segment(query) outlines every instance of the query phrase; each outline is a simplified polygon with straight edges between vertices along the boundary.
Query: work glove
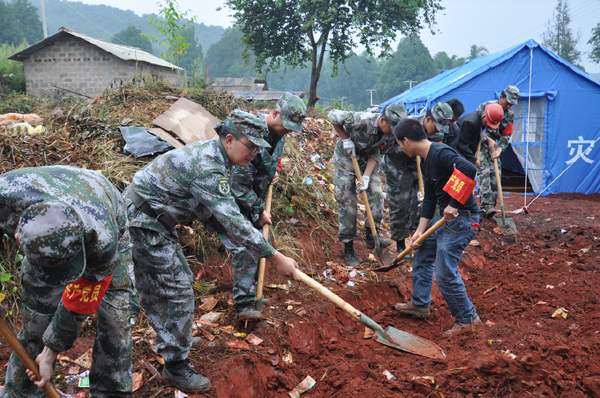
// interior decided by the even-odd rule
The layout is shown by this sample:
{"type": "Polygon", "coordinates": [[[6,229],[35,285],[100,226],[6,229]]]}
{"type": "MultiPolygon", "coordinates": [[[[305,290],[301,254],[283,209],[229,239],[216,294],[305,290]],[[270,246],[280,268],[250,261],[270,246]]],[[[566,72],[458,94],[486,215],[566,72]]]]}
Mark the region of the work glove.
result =
{"type": "Polygon", "coordinates": [[[419,202],[423,202],[424,197],[423,196],[419,190],[417,193],[417,197],[419,202]]]}
{"type": "Polygon", "coordinates": [[[358,182],[359,190],[361,192],[367,190],[369,186],[370,178],[369,176],[362,176],[363,184],[360,184],[360,182],[358,182]]]}
{"type": "Polygon", "coordinates": [[[350,138],[342,140],[343,147],[347,152],[350,155],[355,157],[355,145],[351,139],[350,138]]]}

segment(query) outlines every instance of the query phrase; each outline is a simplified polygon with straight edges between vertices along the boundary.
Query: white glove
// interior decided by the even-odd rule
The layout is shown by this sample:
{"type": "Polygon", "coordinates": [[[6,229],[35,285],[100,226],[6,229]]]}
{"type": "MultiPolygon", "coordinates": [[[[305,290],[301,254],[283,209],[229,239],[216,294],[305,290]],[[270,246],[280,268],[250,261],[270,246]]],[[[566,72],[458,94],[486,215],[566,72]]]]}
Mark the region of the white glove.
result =
{"type": "Polygon", "coordinates": [[[423,202],[423,198],[424,200],[423,196],[419,190],[417,193],[417,197],[419,202],[423,202]]]}
{"type": "Polygon", "coordinates": [[[355,145],[351,139],[350,138],[342,140],[343,147],[347,152],[348,154],[352,156],[356,156],[355,153],[355,145]]]}
{"type": "Polygon", "coordinates": [[[362,176],[363,184],[360,184],[360,182],[358,182],[360,192],[367,190],[369,186],[370,178],[369,176],[362,176]]]}

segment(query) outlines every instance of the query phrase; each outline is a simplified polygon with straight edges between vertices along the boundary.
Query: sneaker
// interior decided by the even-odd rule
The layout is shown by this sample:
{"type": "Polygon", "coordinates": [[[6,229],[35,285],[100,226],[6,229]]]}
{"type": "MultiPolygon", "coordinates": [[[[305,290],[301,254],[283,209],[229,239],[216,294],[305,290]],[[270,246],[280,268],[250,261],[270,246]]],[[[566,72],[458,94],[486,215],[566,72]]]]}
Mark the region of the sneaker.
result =
{"type": "Polygon", "coordinates": [[[485,213],[485,217],[488,219],[492,219],[495,214],[496,214],[496,209],[494,208],[488,208],[485,213]]]}
{"type": "Polygon", "coordinates": [[[189,365],[189,360],[166,362],[162,374],[163,379],[177,388],[186,392],[201,392],[210,389],[210,381],[205,377],[195,372],[189,365]]]}
{"type": "Polygon", "coordinates": [[[344,250],[343,254],[345,262],[346,262],[347,266],[351,266],[354,267],[360,265],[360,261],[356,258],[353,246],[353,241],[349,241],[351,242],[344,243],[344,250]]]}
{"type": "Polygon", "coordinates": [[[262,317],[261,312],[256,309],[254,302],[249,302],[245,303],[237,304],[236,309],[236,321],[240,322],[244,322],[248,321],[253,322],[258,322],[262,321],[262,317]]]}
{"type": "Polygon", "coordinates": [[[428,318],[430,315],[430,309],[416,306],[412,301],[405,303],[399,303],[395,305],[395,309],[402,313],[412,315],[416,317],[423,318],[428,318]]]}
{"type": "Polygon", "coordinates": [[[445,335],[451,335],[462,330],[464,328],[472,327],[472,326],[476,325],[481,324],[481,321],[478,315],[471,321],[473,322],[465,323],[456,322],[452,328],[448,330],[443,333],[445,335]]]}
{"type": "MultiPolygon", "coordinates": [[[[372,234],[371,228],[367,226],[365,233],[366,237],[365,238],[366,248],[371,249],[375,248],[375,240],[372,234]]],[[[385,247],[390,245],[392,241],[388,238],[383,238],[379,236],[378,238],[381,247],[385,247]]]]}

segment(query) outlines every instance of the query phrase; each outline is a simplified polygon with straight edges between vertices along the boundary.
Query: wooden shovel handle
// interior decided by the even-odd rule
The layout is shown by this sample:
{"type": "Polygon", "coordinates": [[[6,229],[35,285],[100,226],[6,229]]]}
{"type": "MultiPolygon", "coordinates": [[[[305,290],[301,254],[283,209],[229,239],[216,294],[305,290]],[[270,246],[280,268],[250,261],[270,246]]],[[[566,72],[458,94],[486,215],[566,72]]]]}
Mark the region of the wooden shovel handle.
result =
{"type": "Polygon", "coordinates": [[[359,315],[362,313],[336,295],[328,289],[301,271],[297,270],[300,280],[310,287],[312,288],[346,312],[356,319],[360,321],[361,316],[359,315]]]}
{"type": "Polygon", "coordinates": [[[395,260],[398,261],[405,257],[411,251],[414,244],[421,244],[438,229],[444,224],[446,223],[446,219],[442,217],[442,218],[431,227],[422,234],[412,245],[408,247],[400,253],[398,255],[395,260]]]}
{"type": "MultiPolygon", "coordinates": [[[[361,191],[364,204],[365,204],[367,214],[371,230],[373,237],[377,237],[377,232],[374,220],[371,211],[366,191],[361,191]]],[[[351,154],[351,156],[356,176],[357,180],[359,181],[361,185],[364,185],[360,169],[355,156],[351,154]]]]}
{"type": "Polygon", "coordinates": [[[495,157],[494,162],[495,172],[497,183],[498,193],[500,205],[502,207],[504,206],[501,182],[497,160],[495,157]]]}
{"type": "MultiPolygon", "coordinates": [[[[24,348],[7,323],[4,318],[4,311],[0,311],[0,332],[18,357],[25,366],[25,367],[33,372],[38,380],[42,378],[39,372],[39,368],[35,362],[24,348]]],[[[61,396],[55,388],[50,382],[47,382],[43,388],[44,391],[49,398],[60,398],[61,396]]]]}
{"type": "Polygon", "coordinates": [[[424,189],[423,178],[421,168],[421,158],[422,157],[418,156],[416,158],[418,174],[418,180],[419,190],[422,196],[424,195],[424,189]]]}
{"type": "MultiPolygon", "coordinates": [[[[257,300],[262,299],[266,259],[262,257],[259,262],[258,277],[257,287],[256,292],[256,296],[257,300]]],[[[265,210],[270,216],[272,201],[273,185],[269,185],[267,195],[265,207],[265,210]]],[[[262,228],[264,238],[268,240],[269,232],[269,224],[265,224],[262,228]]]]}

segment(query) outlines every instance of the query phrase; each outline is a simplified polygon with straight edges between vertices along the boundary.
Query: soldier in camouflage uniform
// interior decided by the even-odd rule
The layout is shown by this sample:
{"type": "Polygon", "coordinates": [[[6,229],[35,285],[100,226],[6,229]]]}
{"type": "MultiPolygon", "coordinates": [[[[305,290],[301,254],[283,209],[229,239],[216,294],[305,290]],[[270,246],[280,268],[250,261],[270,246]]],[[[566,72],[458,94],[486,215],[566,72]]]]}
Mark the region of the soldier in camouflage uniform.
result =
{"type": "Polygon", "coordinates": [[[255,116],[235,109],[229,119],[215,127],[220,139],[195,142],[160,156],[136,173],[125,194],[133,246],[132,250],[137,289],[149,322],[156,332],[156,345],[158,352],[165,360],[162,377],[184,391],[204,391],[210,388],[210,381],[192,370],[187,359],[192,341],[192,329],[194,309],[193,276],[178,242],[176,224],[189,225],[196,219],[227,232],[239,247],[245,247],[274,264],[283,276],[297,280],[296,262],[275,250],[255,227],[242,215],[231,191],[231,165],[247,166],[259,151],[258,147],[270,147],[268,143],[261,138],[264,128],[263,122],[255,116]]]}
{"type": "MultiPolygon", "coordinates": [[[[388,119],[393,112],[386,115],[385,111],[381,113],[359,112],[348,112],[333,110],[327,115],[339,137],[334,152],[333,160],[336,170],[334,181],[334,196],[338,204],[338,240],[344,243],[344,258],[348,266],[358,266],[359,262],[355,255],[353,244],[357,231],[357,213],[356,176],[352,161],[351,154],[355,156],[362,174],[364,186],[358,187],[360,191],[366,190],[371,211],[376,226],[380,225],[383,217],[384,206],[381,183],[378,168],[383,156],[380,152],[381,147],[385,146],[388,141],[387,137],[391,135],[391,124],[398,122],[388,119]]],[[[368,248],[374,248],[374,239],[365,213],[365,223],[366,243],[368,248]]],[[[388,246],[391,242],[388,238],[379,239],[381,246],[388,246]]],[[[396,109],[394,105],[390,110],[396,109]]]]}
{"type": "Polygon", "coordinates": [[[480,206],[483,217],[492,218],[496,212],[495,208],[498,194],[498,191],[494,168],[494,159],[497,159],[500,175],[502,169],[499,157],[503,151],[507,149],[509,145],[513,131],[514,113],[510,107],[518,104],[518,99],[520,94],[519,89],[515,86],[509,85],[503,92],[498,100],[485,102],[479,105],[477,111],[483,111],[488,104],[500,104],[504,111],[504,117],[497,129],[487,128],[484,139],[481,144],[480,153],[480,164],[477,176],[478,180],[478,187],[480,198],[480,206]]]}
{"type": "MultiPolygon", "coordinates": [[[[258,153],[246,167],[232,166],[231,186],[232,192],[241,211],[257,228],[261,228],[266,223],[271,224],[270,216],[265,212],[264,203],[269,185],[276,182],[275,178],[278,172],[278,162],[283,153],[286,135],[292,131],[301,132],[303,121],[306,115],[306,106],[300,97],[287,93],[278,101],[275,109],[265,116],[259,115],[265,127],[261,136],[272,148],[260,148],[258,153]]],[[[233,255],[232,263],[233,273],[233,299],[236,303],[236,317],[240,322],[247,321],[258,321],[262,319],[260,311],[255,309],[256,293],[256,286],[258,274],[258,261],[261,257],[249,247],[240,246],[224,231],[220,231],[219,236],[224,245],[233,255]]],[[[238,114],[231,119],[234,126],[238,121],[238,114]]]]}
{"type": "Polygon", "coordinates": [[[27,350],[38,362],[43,380],[34,382],[35,376],[27,370],[15,354],[11,355],[6,374],[6,384],[0,395],[11,397],[46,397],[41,387],[52,377],[54,361],[58,353],[70,349],[79,335],[83,321],[92,313],[97,312],[98,321],[90,372],[90,391],[93,397],[123,397],[132,395],[132,341],[129,320],[129,302],[132,289],[128,268],[131,264],[131,245],[127,228],[126,210],[119,191],[101,174],[93,171],[66,166],[49,166],[16,170],[0,175],[0,231],[16,238],[25,255],[21,269],[23,325],[18,336],[27,350]]]}
{"type": "MultiPolygon", "coordinates": [[[[389,207],[391,238],[396,241],[398,254],[405,249],[405,238],[409,237],[412,227],[415,223],[418,212],[418,203],[416,194],[418,190],[418,174],[416,160],[405,154],[397,143],[392,134],[384,150],[385,157],[381,165],[381,169],[386,179],[387,202],[389,207]]],[[[448,103],[436,103],[424,116],[410,117],[419,121],[426,131],[430,141],[441,141],[444,137],[452,120],[453,112],[448,103]]]]}

